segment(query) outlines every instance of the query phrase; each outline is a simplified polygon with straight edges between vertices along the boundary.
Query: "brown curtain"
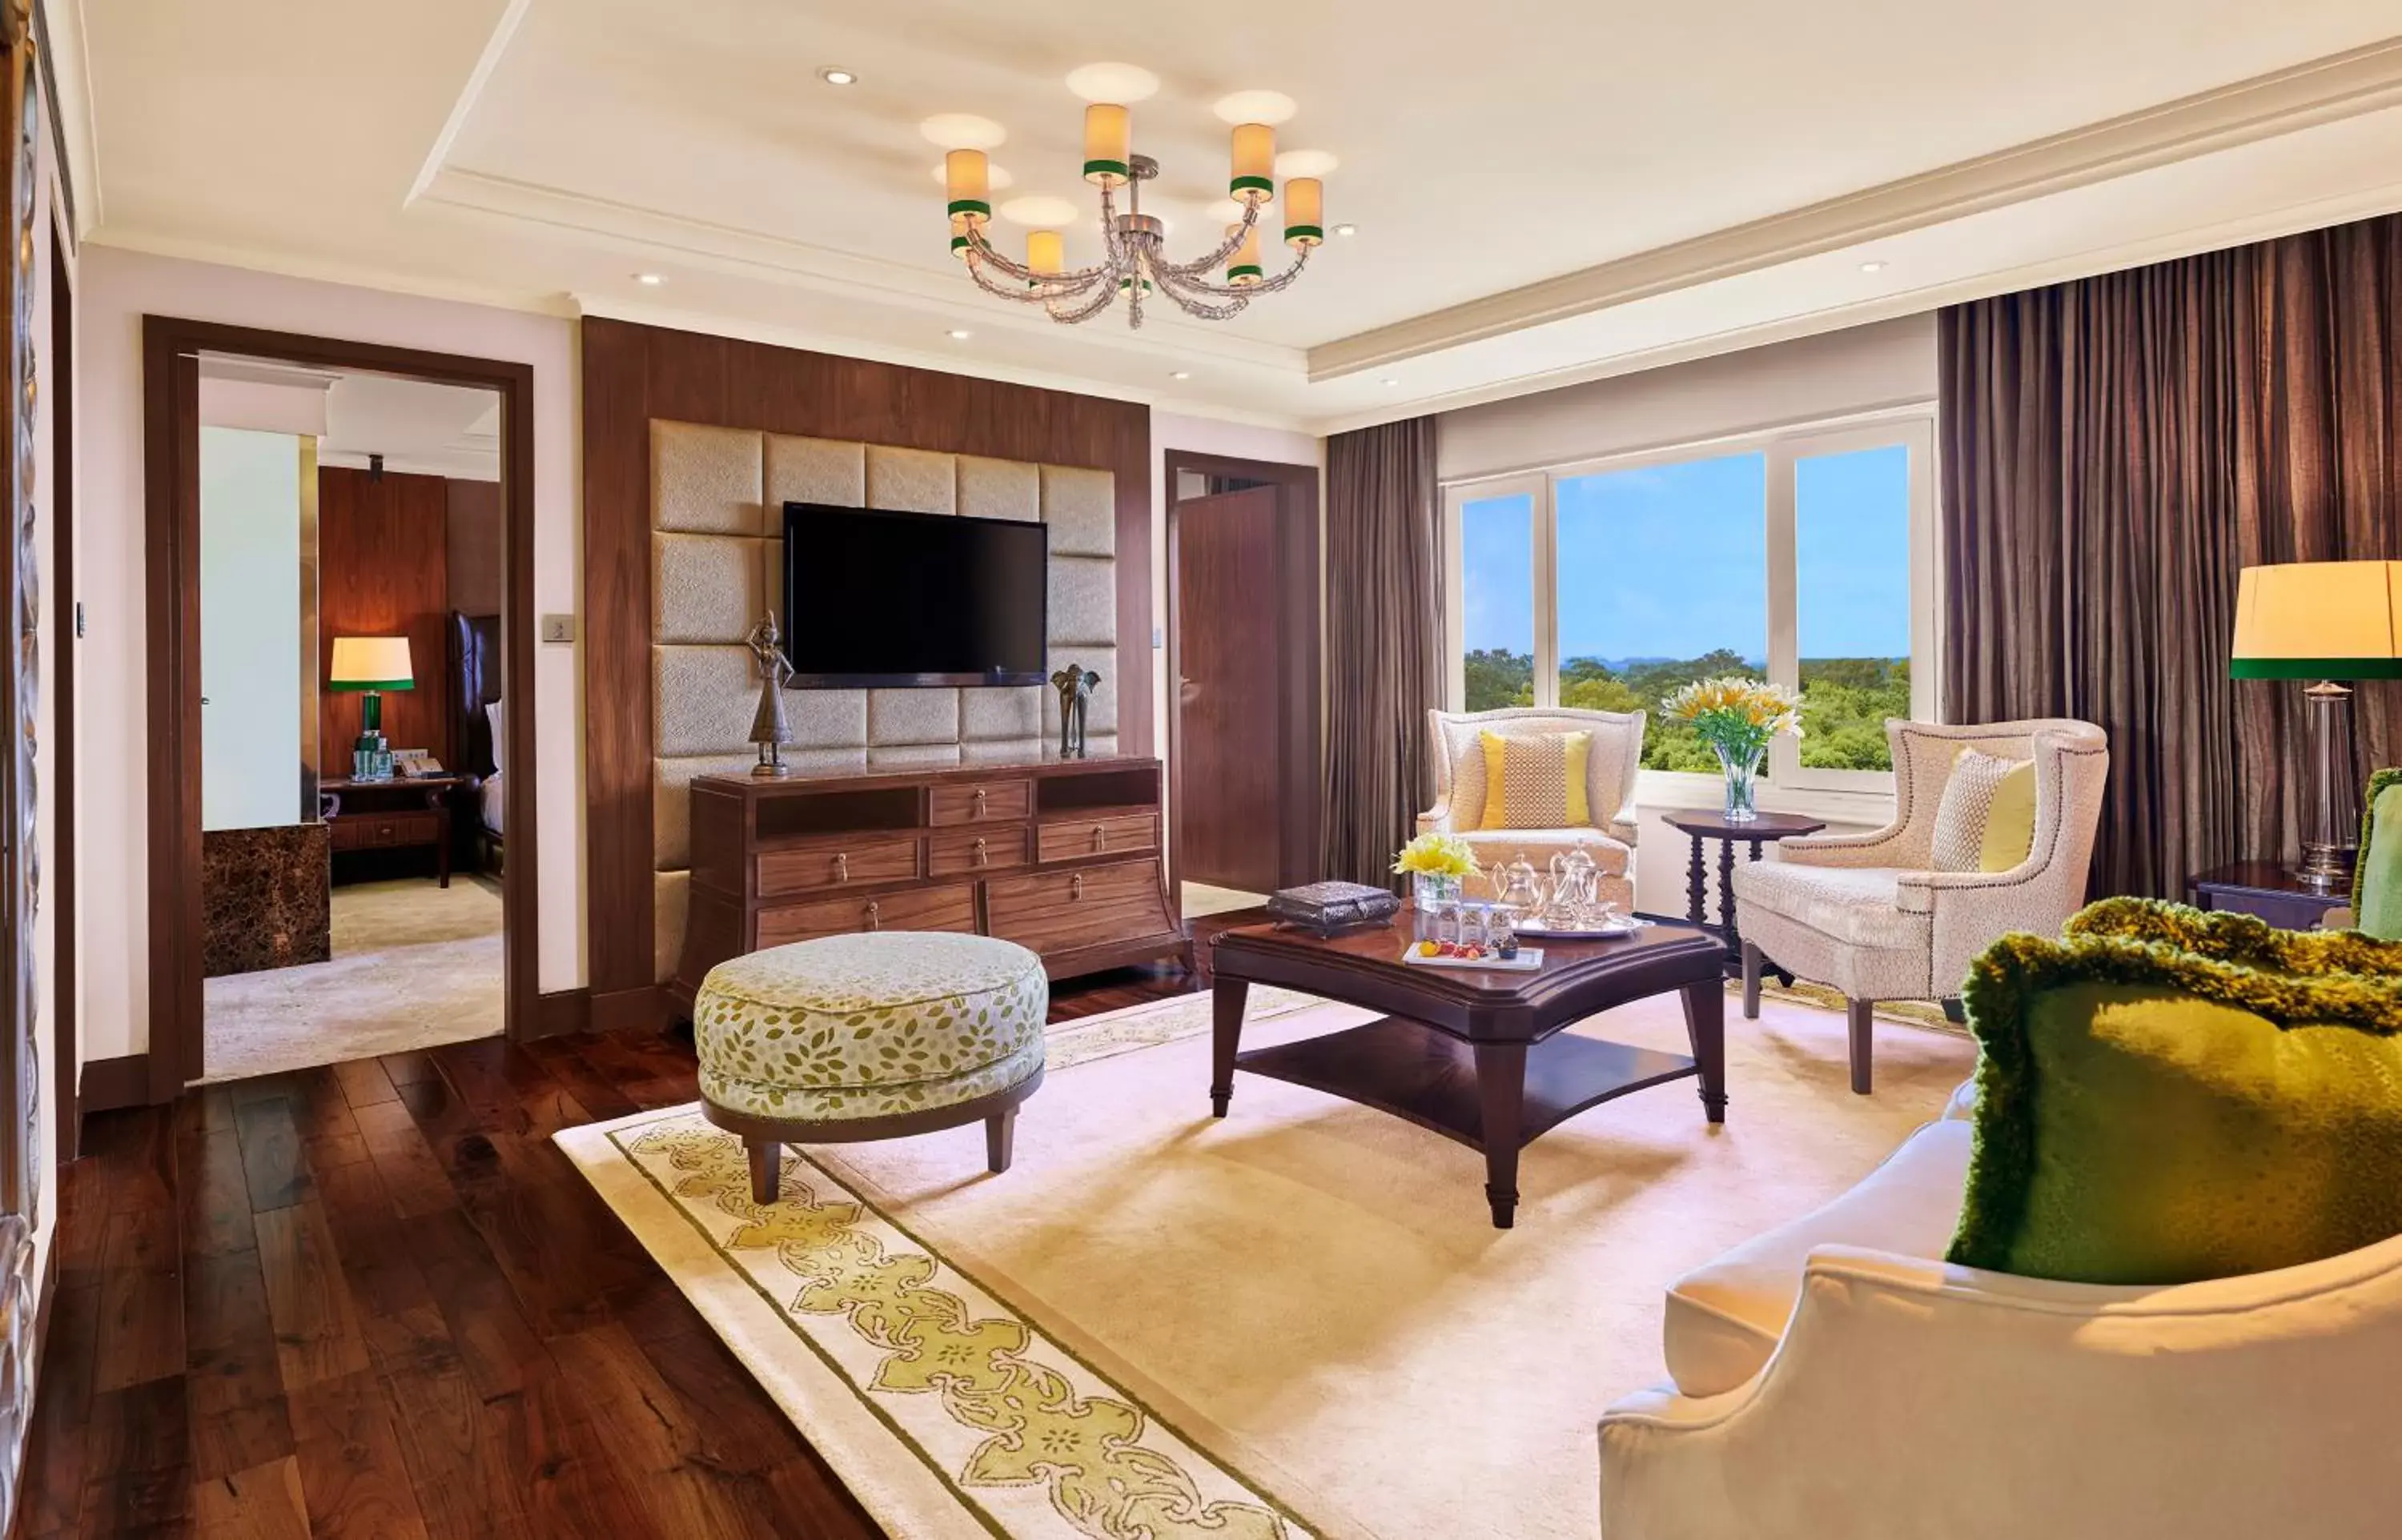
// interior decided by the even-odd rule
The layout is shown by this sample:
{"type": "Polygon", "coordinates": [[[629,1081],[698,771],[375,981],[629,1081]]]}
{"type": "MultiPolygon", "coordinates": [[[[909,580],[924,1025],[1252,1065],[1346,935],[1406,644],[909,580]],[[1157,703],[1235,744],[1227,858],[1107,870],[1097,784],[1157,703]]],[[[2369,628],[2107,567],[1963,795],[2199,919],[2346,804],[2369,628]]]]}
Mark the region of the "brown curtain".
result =
{"type": "Polygon", "coordinates": [[[1333,435],[1327,444],[1329,751],[1324,818],[1329,877],[1390,887],[1392,855],[1408,837],[1429,793],[1425,712],[1440,703],[1444,673],[1443,614],[1435,421],[1430,416],[1333,435]]]}
{"type": "MultiPolygon", "coordinates": [[[[1952,308],[1940,323],[1946,592],[1943,681],[1947,719],[1972,722],[2063,714],[2095,722],[2110,734],[2113,763],[2091,890],[2180,897],[2190,875],[2228,860],[2296,855],[2305,791],[2300,684],[2229,681],[2227,667],[2238,573],[2247,564],[2402,557],[2402,217],[2388,217],[1952,308]]],[[[2402,690],[2359,685],[2356,753],[2364,769],[2402,754],[2402,690]]]]}

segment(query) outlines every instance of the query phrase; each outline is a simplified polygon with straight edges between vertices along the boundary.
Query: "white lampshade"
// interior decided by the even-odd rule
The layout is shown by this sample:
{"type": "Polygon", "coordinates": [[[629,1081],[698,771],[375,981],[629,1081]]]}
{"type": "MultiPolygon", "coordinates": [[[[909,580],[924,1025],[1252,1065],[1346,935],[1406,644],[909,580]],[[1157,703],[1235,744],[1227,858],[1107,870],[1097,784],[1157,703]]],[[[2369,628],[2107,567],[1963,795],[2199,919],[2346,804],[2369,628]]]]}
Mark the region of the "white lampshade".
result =
{"type": "Polygon", "coordinates": [[[1226,272],[1228,283],[1238,286],[1249,286],[1260,282],[1264,275],[1260,257],[1260,235],[1256,223],[1245,230],[1245,227],[1238,223],[1228,227],[1226,233],[1231,237],[1239,232],[1244,234],[1243,242],[1229,259],[1226,272]]]}
{"type": "Polygon", "coordinates": [[[961,147],[946,153],[945,164],[949,213],[956,218],[964,217],[972,223],[981,223],[991,215],[988,159],[984,150],[961,147]]]}
{"type": "Polygon", "coordinates": [[[1097,102],[1087,106],[1085,113],[1085,154],[1084,174],[1086,182],[1108,187],[1122,186],[1129,179],[1131,168],[1130,117],[1126,106],[1097,102]]]}
{"type": "Polygon", "coordinates": [[[336,690],[365,691],[407,690],[414,688],[408,640],[404,637],[336,637],[328,674],[328,687],[336,690]]]}
{"type": "Polygon", "coordinates": [[[2229,673],[2233,678],[2347,681],[2402,678],[2402,561],[2358,560],[2281,564],[2246,568],[2241,573],[2229,673]]]}
{"type": "Polygon", "coordinates": [[[1235,127],[1232,136],[1232,174],[1229,186],[1230,195],[1239,199],[1255,195],[1263,205],[1274,199],[1275,130],[1266,124],[1249,123],[1235,127]]]}
{"type": "Polygon", "coordinates": [[[1298,247],[1320,244],[1323,239],[1323,184],[1315,177],[1294,177],[1286,182],[1285,238],[1289,244],[1298,247]]]}

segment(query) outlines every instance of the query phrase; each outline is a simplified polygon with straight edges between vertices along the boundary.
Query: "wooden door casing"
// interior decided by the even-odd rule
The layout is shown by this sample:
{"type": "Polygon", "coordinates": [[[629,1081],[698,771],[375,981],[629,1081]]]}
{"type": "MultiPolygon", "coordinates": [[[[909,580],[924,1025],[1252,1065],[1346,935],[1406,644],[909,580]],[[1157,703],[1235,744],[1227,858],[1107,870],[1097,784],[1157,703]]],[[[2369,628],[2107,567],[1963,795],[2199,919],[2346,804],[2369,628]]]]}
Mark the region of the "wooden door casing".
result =
{"type": "Polygon", "coordinates": [[[1282,763],[1279,750],[1280,685],[1285,675],[1278,574],[1278,489],[1265,487],[1178,501],[1175,613],[1179,635],[1176,691],[1179,804],[1173,809],[1179,878],[1253,892],[1271,892],[1282,884],[1282,763]]]}

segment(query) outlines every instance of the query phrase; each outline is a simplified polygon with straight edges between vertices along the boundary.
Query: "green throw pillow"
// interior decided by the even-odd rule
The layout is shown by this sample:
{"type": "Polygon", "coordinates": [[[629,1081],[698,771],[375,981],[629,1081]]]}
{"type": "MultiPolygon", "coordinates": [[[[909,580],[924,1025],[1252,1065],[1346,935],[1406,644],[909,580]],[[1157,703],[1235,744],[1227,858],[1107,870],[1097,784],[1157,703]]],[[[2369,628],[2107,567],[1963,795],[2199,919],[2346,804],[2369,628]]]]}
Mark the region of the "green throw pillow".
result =
{"type": "Polygon", "coordinates": [[[2205,911],[2164,901],[2122,897],[2097,901],[2070,917],[2064,928],[2068,937],[2105,936],[2158,943],[2174,950],[2281,973],[2333,977],[2362,974],[2402,975],[2402,947],[2355,931],[2295,931],[2275,927],[2257,917],[2230,911],[2205,911]]]}
{"type": "Polygon", "coordinates": [[[2292,971],[2199,955],[2128,936],[2084,933],[2061,941],[2015,934],[1995,944],[1974,963],[1963,993],[1981,1046],[1974,1153],[1951,1261],[2020,1275],[2099,1284],[2165,1285],[2273,1270],[2344,1253],[2402,1232],[2402,945],[2382,947],[2379,969],[2355,974],[2292,971]]]}
{"type": "Polygon", "coordinates": [[[2386,940],[2402,940],[2402,767],[2376,771],[2367,789],[2353,899],[2355,929],[2386,940]],[[2381,841],[2377,832],[2381,822],[2384,832],[2381,841]]]}

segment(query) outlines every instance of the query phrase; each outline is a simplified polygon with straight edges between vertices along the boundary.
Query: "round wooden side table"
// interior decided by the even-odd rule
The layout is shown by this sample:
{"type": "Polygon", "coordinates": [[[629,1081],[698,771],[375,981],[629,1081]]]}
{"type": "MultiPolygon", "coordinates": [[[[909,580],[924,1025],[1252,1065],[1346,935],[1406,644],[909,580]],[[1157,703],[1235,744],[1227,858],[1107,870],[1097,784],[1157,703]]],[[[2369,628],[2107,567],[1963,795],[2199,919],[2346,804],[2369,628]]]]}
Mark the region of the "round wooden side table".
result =
{"type": "MultiPolygon", "coordinates": [[[[1790,837],[1816,832],[1827,827],[1825,821],[1794,815],[1762,812],[1752,820],[1732,823],[1716,809],[1679,809],[1663,814],[1664,821],[1691,836],[1691,852],[1689,874],[1689,919],[1718,935],[1728,948],[1727,967],[1732,977],[1741,969],[1741,941],[1732,881],[1736,843],[1747,843],[1750,861],[1761,860],[1764,845],[1790,837]],[[1706,873],[1705,841],[1719,840],[1719,920],[1714,926],[1706,916],[1706,873]]],[[[1768,966],[1787,985],[1793,982],[1790,974],[1772,964],[1768,966]]]]}

